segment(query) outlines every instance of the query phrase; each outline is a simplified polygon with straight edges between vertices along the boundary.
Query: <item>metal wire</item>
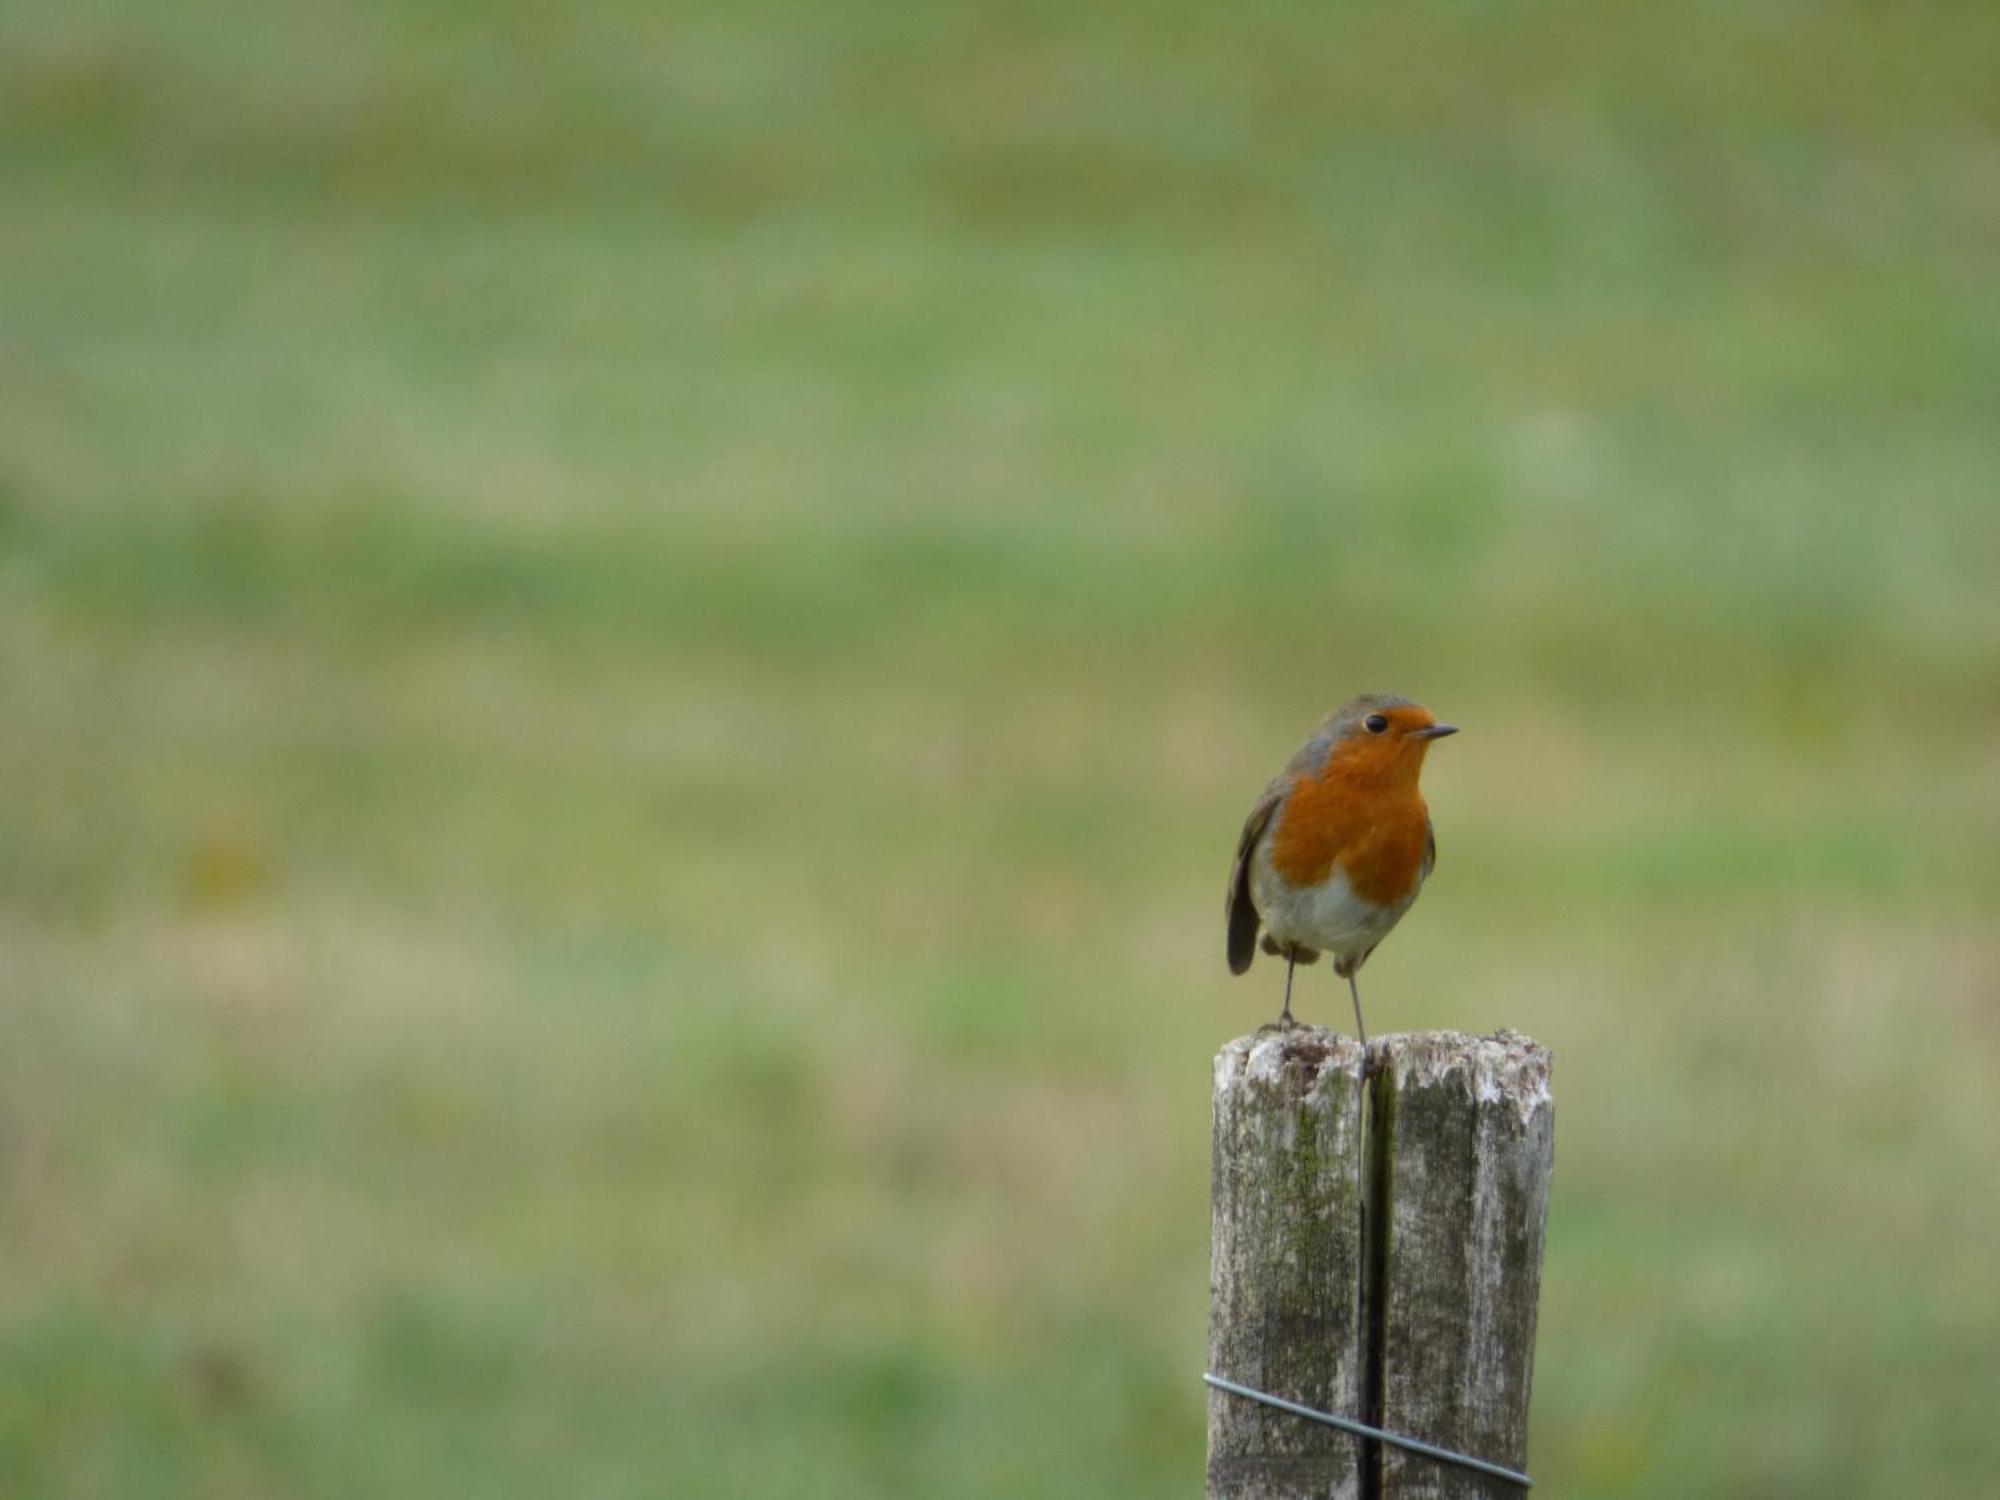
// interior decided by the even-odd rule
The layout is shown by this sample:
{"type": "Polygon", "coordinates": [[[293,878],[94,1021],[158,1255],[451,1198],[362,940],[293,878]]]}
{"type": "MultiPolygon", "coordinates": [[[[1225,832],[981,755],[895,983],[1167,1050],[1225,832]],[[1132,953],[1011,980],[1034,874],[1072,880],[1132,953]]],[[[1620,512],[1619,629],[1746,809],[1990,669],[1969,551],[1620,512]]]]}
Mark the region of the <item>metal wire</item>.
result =
{"type": "Polygon", "coordinates": [[[1352,1419],[1325,1412],[1233,1382],[1205,1372],[1202,1379],[1210,1386],[1244,1398],[1360,1436],[1374,1439],[1443,1462],[1466,1468],[1511,1482],[1526,1490],[1534,1483],[1528,1475],[1417,1439],[1386,1431],[1352,1419]]]}

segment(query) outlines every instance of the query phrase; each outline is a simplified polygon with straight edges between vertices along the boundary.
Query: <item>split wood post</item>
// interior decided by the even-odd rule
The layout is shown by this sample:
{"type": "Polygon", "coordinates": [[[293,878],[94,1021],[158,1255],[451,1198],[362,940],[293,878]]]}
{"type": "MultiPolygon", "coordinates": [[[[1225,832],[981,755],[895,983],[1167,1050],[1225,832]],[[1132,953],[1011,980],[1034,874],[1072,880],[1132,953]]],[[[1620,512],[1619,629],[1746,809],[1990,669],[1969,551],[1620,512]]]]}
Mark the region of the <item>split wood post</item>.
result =
{"type": "MultiPolygon", "coordinates": [[[[1553,1139],[1548,1052],[1516,1032],[1481,1039],[1454,1032],[1383,1036],[1369,1047],[1368,1121],[1361,1126],[1362,1054],[1357,1042],[1311,1027],[1232,1041],[1215,1060],[1209,1371],[1258,1390],[1514,1469],[1526,1469],[1526,1423],[1553,1139]]],[[[1208,1494],[1216,1500],[1440,1500],[1520,1495],[1513,1483],[1354,1436],[1220,1390],[1210,1390],[1208,1494]]]]}

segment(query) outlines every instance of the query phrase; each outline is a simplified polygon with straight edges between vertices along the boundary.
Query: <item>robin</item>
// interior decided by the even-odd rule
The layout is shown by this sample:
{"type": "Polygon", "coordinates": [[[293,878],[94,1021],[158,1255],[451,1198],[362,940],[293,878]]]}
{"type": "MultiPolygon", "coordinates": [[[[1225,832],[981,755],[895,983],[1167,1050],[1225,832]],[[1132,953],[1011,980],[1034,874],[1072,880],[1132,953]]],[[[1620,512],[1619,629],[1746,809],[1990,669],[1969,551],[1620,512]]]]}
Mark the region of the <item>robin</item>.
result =
{"type": "Polygon", "coordinates": [[[1334,972],[1349,982],[1360,1041],[1366,1042],[1355,973],[1409,908],[1436,863],[1431,820],[1417,782],[1430,743],[1458,731],[1407,698],[1363,694],[1328,715],[1266,789],[1243,826],[1225,904],[1229,968],[1240,976],[1253,962],[1261,922],[1263,951],[1287,959],[1284,1007],[1276,1027],[1291,1028],[1290,997],[1294,967],[1330,953],[1334,972]]]}

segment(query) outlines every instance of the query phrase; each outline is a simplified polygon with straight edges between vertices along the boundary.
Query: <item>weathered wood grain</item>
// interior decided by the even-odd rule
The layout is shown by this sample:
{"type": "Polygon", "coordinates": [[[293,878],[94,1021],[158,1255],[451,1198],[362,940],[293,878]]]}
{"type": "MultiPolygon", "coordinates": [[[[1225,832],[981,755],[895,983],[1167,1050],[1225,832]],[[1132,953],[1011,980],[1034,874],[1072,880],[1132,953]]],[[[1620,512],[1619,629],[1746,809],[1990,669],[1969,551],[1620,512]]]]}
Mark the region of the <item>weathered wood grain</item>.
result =
{"type": "MultiPolygon", "coordinates": [[[[1548,1053],[1525,1036],[1430,1033],[1381,1037],[1369,1048],[1368,1123],[1361,1130],[1362,1050],[1355,1041],[1313,1027],[1234,1040],[1215,1059],[1209,1365],[1213,1373],[1271,1393],[1516,1468],[1526,1468],[1526,1423],[1553,1139],[1548,1053]]],[[[1438,1500],[1519,1494],[1514,1485],[1355,1437],[1220,1391],[1210,1391],[1208,1495],[1236,1500],[1438,1500]]]]}
{"type": "MultiPolygon", "coordinates": [[[[1357,1042],[1315,1027],[1233,1041],[1216,1057],[1214,1082],[1210,1371],[1324,1410],[1354,1414],[1360,1407],[1364,1340],[1358,1314],[1362,1264],[1359,1116],[1363,1053],[1357,1042]]],[[[1208,1495],[1236,1500],[1325,1500],[1355,1495],[1359,1471],[1356,1441],[1345,1434],[1218,1391],[1210,1391],[1208,1495]]]]}
{"type": "MultiPolygon", "coordinates": [[[[1546,1212],[1553,1159],[1553,1108],[1549,1053],[1524,1036],[1505,1031],[1486,1039],[1448,1032],[1386,1036],[1371,1045],[1373,1091],[1369,1147],[1377,1189],[1370,1207],[1376,1280],[1371,1289],[1371,1333],[1380,1355],[1371,1375],[1376,1424],[1514,1468],[1527,1469],[1527,1423],[1546,1212]]],[[[1520,1495],[1515,1485],[1389,1448],[1379,1449],[1381,1500],[1457,1500],[1520,1495]]]]}

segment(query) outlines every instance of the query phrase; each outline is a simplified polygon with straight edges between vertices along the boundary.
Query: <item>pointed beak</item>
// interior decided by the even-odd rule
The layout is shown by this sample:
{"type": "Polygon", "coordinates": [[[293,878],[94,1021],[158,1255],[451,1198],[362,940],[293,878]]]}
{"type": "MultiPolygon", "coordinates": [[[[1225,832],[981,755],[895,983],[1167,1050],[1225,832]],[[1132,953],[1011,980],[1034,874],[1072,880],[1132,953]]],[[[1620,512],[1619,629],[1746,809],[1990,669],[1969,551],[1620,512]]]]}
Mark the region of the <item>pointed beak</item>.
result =
{"type": "Polygon", "coordinates": [[[1441,723],[1435,723],[1411,732],[1413,738],[1429,741],[1449,736],[1458,732],[1457,726],[1441,723]]]}

